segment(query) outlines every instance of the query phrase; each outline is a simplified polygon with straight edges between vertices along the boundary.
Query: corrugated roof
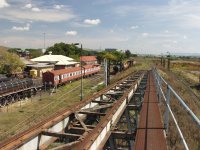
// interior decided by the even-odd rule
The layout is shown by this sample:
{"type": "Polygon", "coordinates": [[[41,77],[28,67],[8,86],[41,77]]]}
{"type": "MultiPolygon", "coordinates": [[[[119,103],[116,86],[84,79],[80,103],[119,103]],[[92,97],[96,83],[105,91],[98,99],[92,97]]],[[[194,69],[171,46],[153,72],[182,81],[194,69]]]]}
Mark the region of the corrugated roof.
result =
{"type": "Polygon", "coordinates": [[[97,61],[96,56],[81,56],[80,59],[82,61],[96,61],[96,59],[97,61]]]}
{"type": "Polygon", "coordinates": [[[23,57],[20,57],[21,60],[25,65],[34,64],[36,63],[32,61],[23,57]]]}
{"type": "Polygon", "coordinates": [[[58,62],[54,65],[67,65],[78,64],[79,62],[65,61],[62,60],[58,62]]]}
{"type": "Polygon", "coordinates": [[[40,62],[58,62],[62,60],[63,61],[74,61],[72,58],[61,55],[45,55],[32,59],[31,60],[31,61],[40,62]]]}
{"type": "Polygon", "coordinates": [[[36,63],[38,64],[33,64],[27,65],[28,67],[39,68],[43,68],[54,67],[54,65],[51,65],[47,63],[36,63]]]}

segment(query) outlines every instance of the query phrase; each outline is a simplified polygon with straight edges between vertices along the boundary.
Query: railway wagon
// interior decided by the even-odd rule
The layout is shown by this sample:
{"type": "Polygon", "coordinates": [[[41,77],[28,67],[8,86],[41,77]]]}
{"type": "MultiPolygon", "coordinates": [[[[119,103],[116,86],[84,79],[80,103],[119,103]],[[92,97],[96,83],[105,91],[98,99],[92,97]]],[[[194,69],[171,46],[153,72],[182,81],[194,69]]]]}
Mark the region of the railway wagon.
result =
{"type": "MultiPolygon", "coordinates": [[[[43,83],[50,84],[54,85],[53,86],[66,83],[67,82],[81,78],[81,67],[72,67],[74,68],[70,68],[57,70],[50,71],[43,73],[43,83]]],[[[100,71],[100,66],[98,65],[86,65],[82,67],[82,71],[83,77],[85,77],[96,74],[97,73],[100,71]]]]}
{"type": "Polygon", "coordinates": [[[30,87],[33,85],[33,80],[30,78],[26,78],[28,79],[15,79],[4,82],[1,82],[0,85],[0,96],[4,94],[5,94],[16,91],[30,87]]]}
{"type": "Polygon", "coordinates": [[[41,80],[34,80],[30,78],[21,79],[13,78],[9,78],[9,80],[4,81],[0,82],[0,107],[6,106],[7,105],[11,103],[13,103],[19,100],[21,100],[32,95],[35,95],[38,89],[42,87],[41,80]]]}

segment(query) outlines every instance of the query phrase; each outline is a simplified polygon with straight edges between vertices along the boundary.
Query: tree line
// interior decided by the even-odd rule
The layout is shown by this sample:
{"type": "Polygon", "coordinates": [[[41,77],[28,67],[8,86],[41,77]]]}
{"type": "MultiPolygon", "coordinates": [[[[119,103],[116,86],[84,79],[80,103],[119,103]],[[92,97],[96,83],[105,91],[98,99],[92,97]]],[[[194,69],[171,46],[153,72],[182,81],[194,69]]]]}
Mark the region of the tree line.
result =
{"type": "Polygon", "coordinates": [[[47,54],[51,51],[53,55],[64,55],[72,58],[76,60],[77,61],[79,61],[80,56],[97,56],[97,59],[100,61],[106,58],[112,61],[122,61],[129,58],[137,55],[131,54],[130,50],[125,50],[125,52],[119,51],[98,51],[82,49],[81,51],[81,48],[77,46],[72,44],[68,44],[61,42],[62,43],[57,43],[50,47],[46,50],[45,54],[47,54]]]}
{"type": "MultiPolygon", "coordinates": [[[[49,54],[49,52],[52,52],[52,55],[62,55],[70,57],[77,61],[80,61],[80,56],[97,56],[97,58],[99,62],[103,61],[104,58],[108,59],[115,63],[117,62],[121,62],[129,58],[129,57],[138,56],[134,54],[131,54],[130,50],[120,51],[98,51],[85,49],[81,49],[81,48],[73,44],[69,44],[61,42],[62,43],[57,43],[52,46],[48,47],[45,53],[44,54],[49,54]]],[[[9,51],[0,51],[0,60],[1,58],[0,65],[0,73],[9,74],[13,74],[19,72],[23,72],[25,65],[20,59],[20,57],[16,54],[22,49],[18,48],[11,48],[7,50],[9,51]]],[[[25,49],[25,51],[28,51],[31,59],[32,58],[38,57],[42,55],[43,55],[42,51],[39,49],[25,49]]]]}

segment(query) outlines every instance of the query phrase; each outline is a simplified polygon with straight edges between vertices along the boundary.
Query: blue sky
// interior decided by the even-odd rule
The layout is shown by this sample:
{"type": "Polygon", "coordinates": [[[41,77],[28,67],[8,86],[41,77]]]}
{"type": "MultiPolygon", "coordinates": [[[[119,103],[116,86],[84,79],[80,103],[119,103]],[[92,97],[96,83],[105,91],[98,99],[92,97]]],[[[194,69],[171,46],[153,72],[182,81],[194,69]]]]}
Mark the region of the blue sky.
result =
{"type": "Polygon", "coordinates": [[[56,42],[75,43],[80,42],[86,48],[96,49],[115,48],[122,50],[128,49],[135,53],[156,54],[164,54],[168,51],[172,53],[200,53],[200,1],[198,0],[115,0],[43,0],[0,0],[0,45],[12,47],[29,48],[43,48],[43,32],[46,36],[46,47],[51,46],[56,42]]]}

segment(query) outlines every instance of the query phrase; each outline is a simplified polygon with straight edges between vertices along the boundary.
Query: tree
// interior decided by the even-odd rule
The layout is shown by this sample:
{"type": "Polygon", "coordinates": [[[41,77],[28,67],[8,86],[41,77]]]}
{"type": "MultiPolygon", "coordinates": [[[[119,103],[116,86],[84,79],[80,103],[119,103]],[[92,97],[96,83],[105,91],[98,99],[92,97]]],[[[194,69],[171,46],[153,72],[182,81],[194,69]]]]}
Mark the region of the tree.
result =
{"type": "Polygon", "coordinates": [[[97,56],[97,58],[99,61],[100,62],[105,58],[109,60],[110,60],[115,63],[118,62],[122,62],[125,58],[125,54],[119,51],[114,51],[110,52],[106,51],[102,51],[104,52],[99,52],[97,56]]]}
{"type": "Polygon", "coordinates": [[[131,53],[130,50],[126,50],[125,53],[126,58],[130,58],[131,57],[131,53]]]}
{"type": "Polygon", "coordinates": [[[14,74],[18,72],[22,72],[23,68],[24,70],[25,65],[16,54],[7,52],[8,51],[0,51],[0,60],[1,58],[0,65],[0,73],[9,74],[14,74]]]}
{"type": "Polygon", "coordinates": [[[67,56],[74,55],[79,55],[80,57],[80,48],[79,48],[76,46],[72,44],[66,44],[62,42],[60,43],[53,44],[55,45],[48,48],[47,49],[46,53],[44,54],[48,54],[50,50],[52,53],[52,54],[57,55],[63,55],[67,56]]]}
{"type": "Polygon", "coordinates": [[[39,49],[26,49],[24,50],[29,51],[31,58],[35,58],[43,55],[42,51],[39,49]]]}

